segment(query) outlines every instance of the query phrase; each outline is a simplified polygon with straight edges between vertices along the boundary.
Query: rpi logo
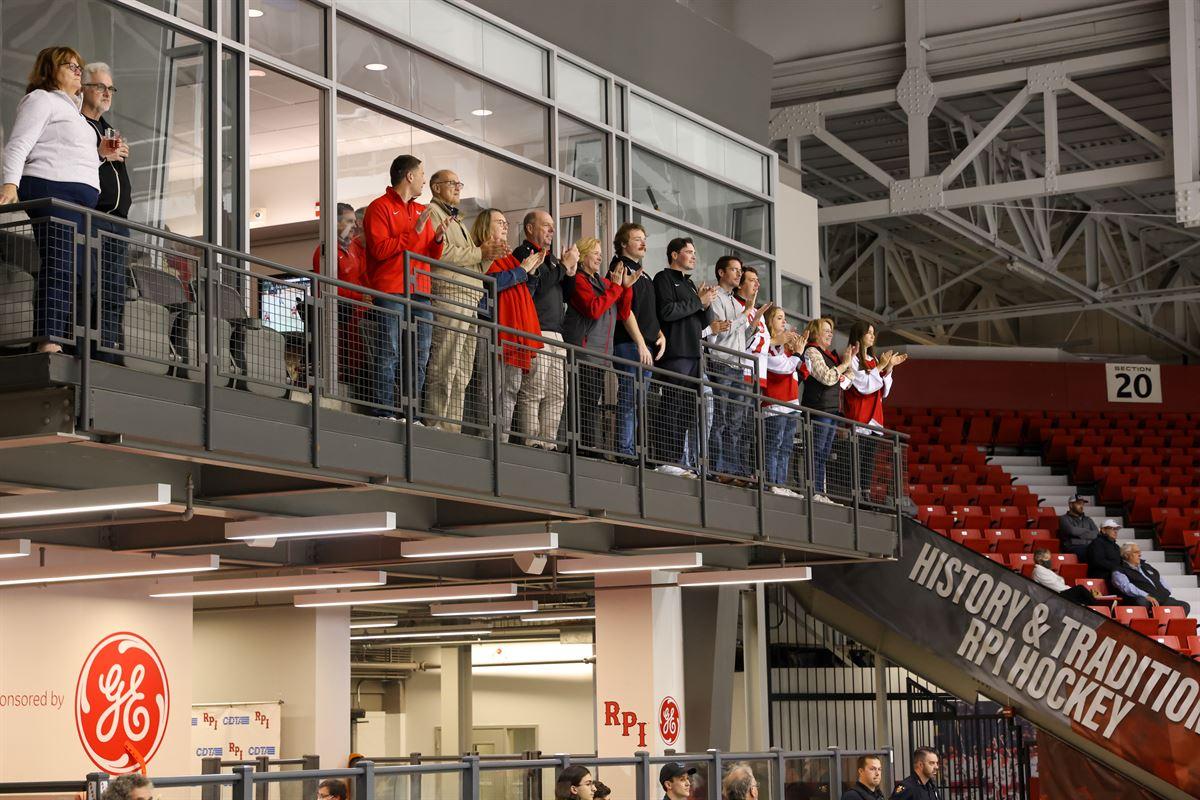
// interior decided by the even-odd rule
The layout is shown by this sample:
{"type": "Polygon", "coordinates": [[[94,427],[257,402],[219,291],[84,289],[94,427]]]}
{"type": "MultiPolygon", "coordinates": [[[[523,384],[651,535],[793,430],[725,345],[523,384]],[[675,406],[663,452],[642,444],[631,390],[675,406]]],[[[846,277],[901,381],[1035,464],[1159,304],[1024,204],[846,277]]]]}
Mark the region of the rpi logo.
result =
{"type": "Polygon", "coordinates": [[[216,716],[207,712],[203,712],[202,719],[205,726],[209,727],[213,730],[217,729],[218,720],[216,716]]]}
{"type": "Polygon", "coordinates": [[[270,719],[267,715],[260,711],[255,711],[254,717],[256,722],[260,723],[265,729],[270,729],[270,719]]]}
{"type": "Polygon", "coordinates": [[[237,759],[241,759],[244,754],[243,749],[235,743],[230,742],[226,750],[230,756],[237,759]]]}
{"type": "Polygon", "coordinates": [[[639,721],[636,713],[629,711],[622,712],[618,703],[614,701],[604,701],[604,726],[621,726],[621,736],[630,737],[630,731],[636,729],[638,738],[638,747],[646,747],[646,723],[639,721]]]}
{"type": "Polygon", "coordinates": [[[96,645],[85,659],[77,681],[75,704],[76,729],[81,743],[90,760],[103,771],[113,775],[125,774],[140,766],[126,750],[127,743],[140,752],[148,763],[156,753],[165,735],[169,714],[169,687],[165,669],[156,651],[144,638],[128,631],[109,634],[96,645]]]}

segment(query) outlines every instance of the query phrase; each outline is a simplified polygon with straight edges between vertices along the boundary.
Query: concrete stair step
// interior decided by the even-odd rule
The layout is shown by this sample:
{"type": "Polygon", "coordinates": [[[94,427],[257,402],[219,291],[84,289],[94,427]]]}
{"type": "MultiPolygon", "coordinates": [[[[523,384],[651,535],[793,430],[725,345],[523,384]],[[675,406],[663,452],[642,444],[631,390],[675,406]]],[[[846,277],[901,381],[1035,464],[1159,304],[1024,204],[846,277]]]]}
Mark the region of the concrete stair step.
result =
{"type": "MultiPolygon", "coordinates": [[[[1200,587],[1197,583],[1197,577],[1194,575],[1168,575],[1164,574],[1162,578],[1164,585],[1171,588],[1173,595],[1176,589],[1183,590],[1194,590],[1200,593],[1200,587]]],[[[1179,599],[1187,599],[1182,597],[1179,599]]]]}
{"type": "Polygon", "coordinates": [[[1048,466],[1019,466],[1009,467],[1005,466],[1004,468],[1007,473],[1018,479],[1027,478],[1031,476],[1053,476],[1052,468],[1048,466]]]}
{"type": "Polygon", "coordinates": [[[1035,467],[1042,465],[1042,459],[1038,456],[995,455],[987,458],[988,463],[1006,467],[1022,467],[1026,466],[1035,467]]]}
{"type": "Polygon", "coordinates": [[[1014,483],[1028,485],[1033,492],[1035,486],[1046,490],[1055,489],[1059,494],[1066,493],[1073,493],[1074,487],[1069,482],[1069,476],[1065,475],[1041,474],[1019,475],[1010,472],[1014,477],[1014,483]]]}

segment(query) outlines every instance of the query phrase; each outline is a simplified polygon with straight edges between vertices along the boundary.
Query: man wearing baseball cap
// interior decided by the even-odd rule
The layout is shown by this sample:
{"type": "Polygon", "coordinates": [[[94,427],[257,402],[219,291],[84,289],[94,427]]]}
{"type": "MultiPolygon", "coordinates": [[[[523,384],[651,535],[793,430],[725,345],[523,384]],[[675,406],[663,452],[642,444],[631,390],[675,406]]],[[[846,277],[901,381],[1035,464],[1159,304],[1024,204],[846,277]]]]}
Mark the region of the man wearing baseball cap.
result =
{"type": "Polygon", "coordinates": [[[1078,493],[1068,498],[1068,511],[1059,517],[1059,528],[1058,533],[1062,546],[1063,551],[1073,553],[1084,561],[1087,548],[1100,533],[1092,519],[1084,514],[1084,508],[1088,499],[1078,493]]]}
{"type": "Polygon", "coordinates": [[[1120,569],[1122,561],[1120,550],[1117,540],[1120,524],[1112,519],[1106,519],[1101,527],[1101,535],[1095,538],[1087,547],[1084,559],[1088,565],[1088,577],[1093,578],[1100,578],[1111,582],[1113,572],[1120,569]]]}
{"type": "Polygon", "coordinates": [[[691,792],[691,776],[697,773],[697,769],[680,762],[670,762],[662,766],[659,775],[660,786],[664,791],[664,800],[688,800],[691,792]]]}

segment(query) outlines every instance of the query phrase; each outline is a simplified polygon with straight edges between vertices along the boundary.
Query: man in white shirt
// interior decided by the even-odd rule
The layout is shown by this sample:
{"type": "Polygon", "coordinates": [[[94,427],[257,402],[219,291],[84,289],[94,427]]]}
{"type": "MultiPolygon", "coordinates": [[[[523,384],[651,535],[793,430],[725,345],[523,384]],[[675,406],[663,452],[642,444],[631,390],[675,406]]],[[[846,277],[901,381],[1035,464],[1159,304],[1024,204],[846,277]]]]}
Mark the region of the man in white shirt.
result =
{"type": "Polygon", "coordinates": [[[1036,549],[1034,553],[1034,566],[1032,578],[1035,582],[1067,599],[1082,605],[1090,605],[1099,593],[1082,586],[1068,587],[1064,580],[1050,568],[1051,554],[1048,549],[1036,549]]]}

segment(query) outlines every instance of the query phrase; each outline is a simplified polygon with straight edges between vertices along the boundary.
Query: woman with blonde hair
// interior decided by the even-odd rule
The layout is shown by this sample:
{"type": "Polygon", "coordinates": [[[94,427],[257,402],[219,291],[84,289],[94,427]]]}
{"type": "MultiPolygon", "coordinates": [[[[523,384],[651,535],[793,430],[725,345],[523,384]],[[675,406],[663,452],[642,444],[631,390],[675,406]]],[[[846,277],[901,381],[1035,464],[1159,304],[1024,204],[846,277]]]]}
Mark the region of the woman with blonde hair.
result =
{"type": "MultiPolygon", "coordinates": [[[[94,209],[100,194],[99,170],[101,159],[120,158],[120,145],[106,138],[97,145],[94,131],[81,112],[82,73],[86,63],[74,49],[64,46],[44,48],[37,56],[23,97],[17,106],[15,119],[3,153],[0,186],[0,207],[19,201],[31,201],[50,198],[94,209]]],[[[74,233],[86,233],[83,215],[70,210],[45,208],[29,211],[41,261],[36,284],[34,322],[34,334],[39,352],[60,352],[62,347],[51,339],[68,340],[73,336],[74,289],[83,272],[83,249],[74,245],[74,233]]]]}
{"type": "MultiPolygon", "coordinates": [[[[839,415],[842,389],[849,385],[856,346],[852,343],[847,348],[844,359],[832,347],[834,324],[831,318],[819,318],[811,321],[805,329],[806,344],[803,355],[808,376],[804,382],[802,403],[805,407],[829,415],[839,415]]],[[[834,442],[837,429],[836,421],[827,416],[813,415],[812,441],[814,501],[835,504],[826,494],[826,467],[834,442]]]]}

